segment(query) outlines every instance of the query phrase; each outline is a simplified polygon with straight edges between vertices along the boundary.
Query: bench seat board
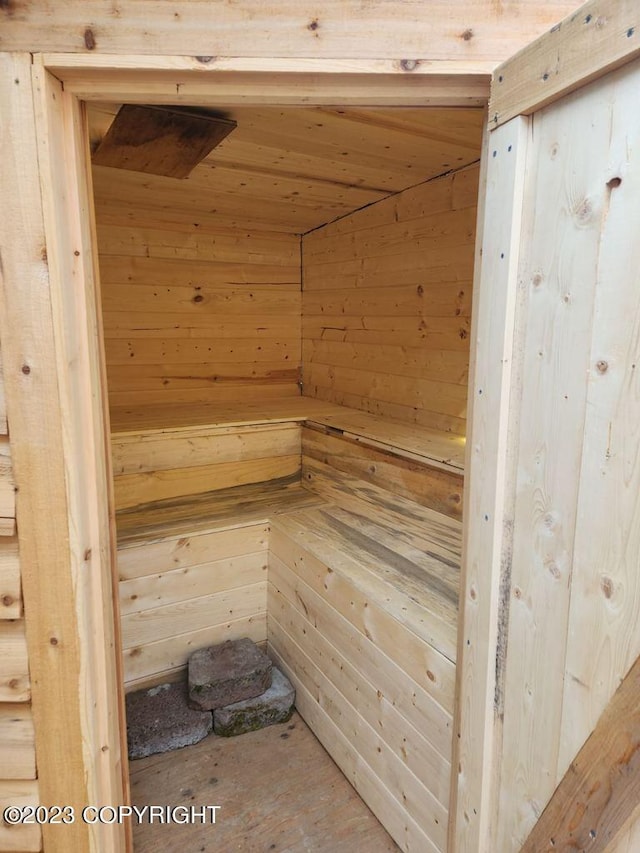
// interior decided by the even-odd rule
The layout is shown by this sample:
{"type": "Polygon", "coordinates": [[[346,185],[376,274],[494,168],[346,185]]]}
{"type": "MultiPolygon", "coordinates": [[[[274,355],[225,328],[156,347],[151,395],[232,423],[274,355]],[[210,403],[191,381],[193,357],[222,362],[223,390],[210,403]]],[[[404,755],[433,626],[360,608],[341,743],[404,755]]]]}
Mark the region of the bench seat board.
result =
{"type": "Polygon", "coordinates": [[[338,430],[355,440],[365,441],[373,447],[392,449],[396,454],[420,460],[428,460],[436,467],[461,473],[464,467],[465,441],[461,436],[370,414],[362,411],[309,397],[294,396],[275,400],[256,401],[239,404],[204,404],[122,407],[111,409],[111,437],[118,442],[130,435],[135,438],[141,434],[161,436],[184,430],[187,437],[191,431],[201,432],[202,428],[221,430],[281,423],[302,423],[306,421],[338,430]]]}
{"type": "Polygon", "coordinates": [[[297,508],[317,506],[323,501],[319,496],[301,486],[297,475],[267,482],[232,488],[134,507],[117,513],[118,547],[131,544],[159,541],[169,536],[229,529],[267,521],[274,515],[297,508]]]}

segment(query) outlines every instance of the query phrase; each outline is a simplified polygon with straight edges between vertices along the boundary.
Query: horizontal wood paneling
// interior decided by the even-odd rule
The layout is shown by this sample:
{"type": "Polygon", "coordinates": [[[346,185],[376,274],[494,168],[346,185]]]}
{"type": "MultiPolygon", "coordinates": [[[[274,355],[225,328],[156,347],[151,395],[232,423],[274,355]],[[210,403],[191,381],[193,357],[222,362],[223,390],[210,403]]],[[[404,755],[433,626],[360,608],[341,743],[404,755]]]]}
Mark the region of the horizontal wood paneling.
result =
{"type": "Polygon", "coordinates": [[[237,486],[292,476],[300,472],[300,455],[292,455],[191,467],[187,469],[178,469],[120,476],[114,482],[116,506],[120,509],[181,496],[226,489],[237,486]]]}
{"type": "Polygon", "coordinates": [[[22,605],[18,543],[16,537],[8,538],[4,537],[0,539],[0,619],[18,619],[22,614],[22,605]]]}
{"type": "Polygon", "coordinates": [[[23,619],[14,621],[0,621],[0,648],[2,652],[0,656],[0,702],[24,702],[30,700],[30,686],[27,645],[23,619]]]}
{"type": "MultiPolygon", "coordinates": [[[[214,233],[219,227],[302,234],[447,170],[454,164],[458,169],[476,160],[485,113],[478,106],[478,83],[482,86],[482,71],[473,87],[470,81],[466,102],[469,108],[435,106],[411,108],[305,106],[243,105],[241,97],[224,111],[227,118],[237,121],[237,128],[184,180],[95,167],[95,181],[98,192],[100,221],[107,224],[146,222],[146,226],[192,230],[191,240],[200,241],[202,233],[214,233]]],[[[118,109],[118,104],[92,103],[89,112],[91,145],[99,147],[110,132],[110,125],[118,109]]]]}
{"type": "Polygon", "coordinates": [[[363,442],[340,435],[324,434],[319,429],[303,428],[303,466],[307,459],[313,459],[354,476],[453,517],[460,518],[462,514],[462,496],[463,478],[461,472],[447,471],[432,467],[428,463],[402,457],[389,450],[370,447],[363,442]]]}
{"type": "Polygon", "coordinates": [[[34,727],[31,709],[27,704],[8,704],[0,704],[0,766],[5,772],[9,770],[13,779],[36,779],[34,727]]]}
{"type": "Polygon", "coordinates": [[[100,222],[101,205],[108,187],[121,177],[118,170],[105,169],[106,180],[96,182],[102,301],[110,405],[236,401],[239,406],[257,396],[271,397],[297,394],[301,359],[299,240],[292,235],[269,232],[252,233],[220,226],[218,232],[199,233],[194,224],[190,231],[169,226],[151,227],[127,223],[124,206],[120,220],[112,213],[109,224],[100,222]]]}
{"type": "Polygon", "coordinates": [[[151,502],[226,489],[237,486],[295,476],[300,470],[300,427],[295,424],[277,424],[215,429],[168,430],[163,433],[150,432],[117,437],[112,441],[115,497],[117,510],[151,502]]]}
{"type": "Polygon", "coordinates": [[[15,531],[15,518],[16,514],[15,497],[15,486],[12,467],[9,441],[8,436],[0,436],[0,531],[4,531],[5,535],[12,535],[15,531]]]}
{"type": "MultiPolygon", "coordinates": [[[[270,547],[268,615],[269,649],[292,677],[297,688],[302,688],[301,712],[309,714],[311,725],[320,708],[349,744],[349,752],[374,789],[386,797],[385,807],[375,813],[403,850],[445,850],[451,741],[451,715],[434,705],[422,686],[406,673],[402,640],[397,637],[382,651],[384,630],[372,637],[373,623],[364,628],[349,613],[349,598],[359,593],[347,580],[344,590],[333,584],[337,575],[328,564],[324,570],[331,586],[317,587],[308,563],[309,553],[292,544],[298,555],[292,559],[289,537],[274,529],[270,547]],[[395,730],[386,730],[392,720],[395,730]]],[[[335,754],[335,741],[314,726],[314,730],[371,808],[376,808],[375,799],[369,797],[367,785],[360,785],[360,774],[349,773],[349,763],[335,754]]],[[[404,638],[410,645],[418,640],[405,628],[404,638]]]]}
{"type": "Polygon", "coordinates": [[[305,394],[371,412],[464,435],[469,352],[471,281],[473,266],[478,170],[476,165],[410,189],[303,236],[303,385],[305,394]]]}
{"type": "Polygon", "coordinates": [[[0,347],[0,435],[6,435],[8,431],[8,427],[6,405],[6,401],[4,387],[3,370],[2,351],[0,347]]]}
{"type": "Polygon", "coordinates": [[[300,428],[295,424],[290,425],[284,424],[270,425],[266,424],[246,427],[199,429],[195,427],[184,430],[167,430],[161,433],[143,432],[126,436],[115,436],[112,441],[112,462],[114,474],[119,475],[192,467],[208,464],[256,459],[279,455],[284,456],[300,453],[300,428]]]}
{"type": "MultiPolygon", "coordinates": [[[[36,853],[42,849],[42,843],[40,825],[34,824],[7,825],[4,821],[0,821],[0,849],[5,853],[36,853]]],[[[39,805],[38,784],[35,780],[16,779],[18,780],[0,780],[0,814],[7,806],[26,807],[34,807],[39,805]]]]}
{"type": "Polygon", "coordinates": [[[239,529],[183,536],[170,536],[160,541],[121,547],[118,552],[120,603],[126,685],[130,688],[168,677],[186,664],[189,655],[200,648],[230,639],[248,636],[257,642],[266,640],[267,527],[264,523],[239,529]]]}

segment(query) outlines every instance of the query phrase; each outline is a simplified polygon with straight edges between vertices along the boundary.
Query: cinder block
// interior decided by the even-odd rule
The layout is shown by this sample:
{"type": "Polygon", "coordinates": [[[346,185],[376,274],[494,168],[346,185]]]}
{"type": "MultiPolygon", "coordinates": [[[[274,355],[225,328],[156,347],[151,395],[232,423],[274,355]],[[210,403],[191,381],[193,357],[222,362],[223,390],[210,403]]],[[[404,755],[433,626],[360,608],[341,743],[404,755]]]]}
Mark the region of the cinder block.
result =
{"type": "Polygon", "coordinates": [[[188,702],[187,686],[185,681],[157,686],[150,689],[126,695],[126,706],[128,749],[129,758],[134,759],[179,748],[196,743],[205,738],[212,730],[212,713],[192,709],[188,702]]]}
{"type": "Polygon", "coordinates": [[[235,703],[223,708],[216,709],[213,714],[214,722],[214,730],[217,735],[229,737],[260,729],[273,724],[286,722],[291,718],[294,708],[295,690],[292,684],[280,670],[273,668],[272,673],[272,686],[260,696],[235,703]]]}
{"type": "Polygon", "coordinates": [[[189,659],[189,699],[192,707],[202,710],[213,710],[260,695],[271,686],[272,662],[248,637],[238,640],[230,641],[195,652],[189,659]]]}

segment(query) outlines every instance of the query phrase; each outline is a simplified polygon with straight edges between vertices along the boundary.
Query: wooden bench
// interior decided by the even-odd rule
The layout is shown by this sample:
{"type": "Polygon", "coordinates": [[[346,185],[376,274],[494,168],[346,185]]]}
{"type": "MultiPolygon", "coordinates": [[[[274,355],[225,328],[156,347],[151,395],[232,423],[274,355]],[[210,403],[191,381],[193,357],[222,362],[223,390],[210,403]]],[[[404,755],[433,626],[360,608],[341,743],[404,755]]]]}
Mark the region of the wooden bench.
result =
{"type": "Polygon", "coordinates": [[[268,644],[269,652],[296,685],[298,707],[329,752],[396,838],[403,838],[409,849],[445,850],[451,761],[461,530],[461,442],[350,410],[300,398],[286,407],[247,411],[242,419],[208,418],[209,423],[181,424],[177,413],[167,426],[140,423],[140,431],[113,435],[117,477],[128,478],[119,495],[163,495],[163,499],[132,506],[124,499],[117,514],[122,630],[127,688],[172,678],[196,648],[243,635],[268,644]],[[230,473],[234,464],[249,472],[261,445],[273,456],[251,481],[230,473]]]}
{"type": "Polygon", "coordinates": [[[112,454],[117,509],[253,483],[300,476],[304,456],[329,463],[332,467],[343,470],[455,517],[461,517],[464,439],[453,434],[441,433],[305,397],[294,397],[243,406],[242,414],[227,406],[178,406],[117,409],[112,412],[112,454]]]}

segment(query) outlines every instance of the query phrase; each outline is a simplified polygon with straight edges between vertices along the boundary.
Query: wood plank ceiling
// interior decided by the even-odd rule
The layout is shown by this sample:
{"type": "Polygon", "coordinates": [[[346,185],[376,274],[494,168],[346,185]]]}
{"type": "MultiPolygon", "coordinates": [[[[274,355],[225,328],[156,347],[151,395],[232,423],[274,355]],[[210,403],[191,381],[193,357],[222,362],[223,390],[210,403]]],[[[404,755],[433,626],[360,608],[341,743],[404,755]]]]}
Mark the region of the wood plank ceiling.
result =
{"type": "MultiPolygon", "coordinates": [[[[237,107],[223,112],[239,126],[184,180],[93,166],[97,215],[100,223],[167,226],[205,231],[221,227],[304,233],[389,195],[479,160],[484,110],[477,108],[329,108],[237,107]]],[[[120,105],[94,103],[88,112],[92,151],[105,134],[120,105]]]]}

